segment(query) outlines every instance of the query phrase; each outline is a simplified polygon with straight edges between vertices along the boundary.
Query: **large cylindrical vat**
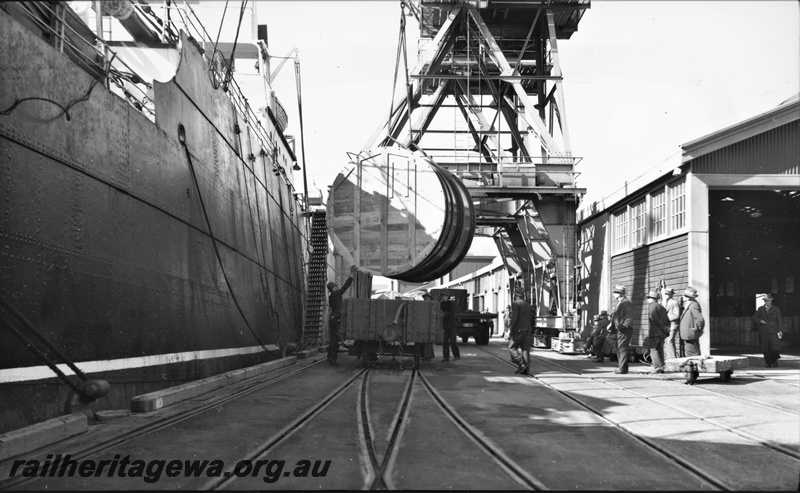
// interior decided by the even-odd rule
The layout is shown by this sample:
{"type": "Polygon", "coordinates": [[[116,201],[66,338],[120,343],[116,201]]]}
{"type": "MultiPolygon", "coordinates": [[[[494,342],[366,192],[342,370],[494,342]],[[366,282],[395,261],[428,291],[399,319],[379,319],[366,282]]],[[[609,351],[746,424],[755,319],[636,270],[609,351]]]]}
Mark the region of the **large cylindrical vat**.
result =
{"type": "Polygon", "coordinates": [[[451,271],[465,256],[471,244],[475,226],[474,208],[469,194],[461,181],[420,152],[394,148],[377,148],[366,155],[362,154],[338,175],[330,191],[327,210],[330,236],[337,252],[353,264],[374,274],[410,282],[425,282],[438,278],[451,271]]]}

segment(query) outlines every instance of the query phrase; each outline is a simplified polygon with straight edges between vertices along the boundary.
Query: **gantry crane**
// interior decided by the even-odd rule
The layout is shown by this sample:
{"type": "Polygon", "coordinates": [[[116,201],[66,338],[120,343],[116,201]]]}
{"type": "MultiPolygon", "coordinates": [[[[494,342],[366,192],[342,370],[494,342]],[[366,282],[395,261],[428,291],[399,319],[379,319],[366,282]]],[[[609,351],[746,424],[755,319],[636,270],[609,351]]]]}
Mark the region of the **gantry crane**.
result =
{"type": "Polygon", "coordinates": [[[363,147],[362,155],[377,146],[395,146],[421,150],[465,183],[475,205],[477,232],[492,235],[513,278],[536,298],[539,316],[555,316],[568,325],[568,314],[575,292],[575,269],[576,261],[575,212],[584,189],[575,186],[577,158],[571,152],[558,47],[559,40],[568,39],[576,30],[583,14],[590,6],[590,0],[473,0],[469,1],[419,0],[402,4],[420,24],[418,64],[406,72],[406,91],[397,91],[390,114],[363,147]]]}

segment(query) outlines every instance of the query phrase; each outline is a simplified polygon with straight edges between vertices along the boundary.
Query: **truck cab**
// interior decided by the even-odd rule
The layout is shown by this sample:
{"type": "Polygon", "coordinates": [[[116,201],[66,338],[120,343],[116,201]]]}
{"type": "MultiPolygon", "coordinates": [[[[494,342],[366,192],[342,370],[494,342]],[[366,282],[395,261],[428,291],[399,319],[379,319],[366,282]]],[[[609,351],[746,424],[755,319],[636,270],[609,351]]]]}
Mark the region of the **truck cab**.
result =
{"type": "Polygon", "coordinates": [[[434,300],[440,300],[442,295],[450,296],[454,301],[456,309],[457,336],[461,338],[462,342],[467,342],[472,336],[476,345],[487,345],[491,336],[490,321],[496,322],[498,313],[480,312],[468,309],[468,291],[463,289],[454,289],[446,288],[444,289],[431,289],[430,293],[434,300]]]}

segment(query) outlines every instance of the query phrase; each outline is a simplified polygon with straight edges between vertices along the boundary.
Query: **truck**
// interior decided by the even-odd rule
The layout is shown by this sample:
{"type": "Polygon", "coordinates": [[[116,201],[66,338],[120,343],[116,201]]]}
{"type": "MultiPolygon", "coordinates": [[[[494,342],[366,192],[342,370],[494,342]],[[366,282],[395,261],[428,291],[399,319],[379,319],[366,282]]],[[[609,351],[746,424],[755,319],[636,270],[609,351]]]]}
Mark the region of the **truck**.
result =
{"type": "Polygon", "coordinates": [[[430,293],[434,300],[439,301],[442,295],[450,296],[454,301],[456,309],[457,336],[461,338],[462,342],[467,342],[471,336],[475,341],[475,345],[487,345],[491,336],[491,330],[489,322],[493,321],[496,325],[497,313],[483,312],[468,309],[468,291],[464,289],[460,289],[443,288],[441,289],[431,289],[430,293]]]}

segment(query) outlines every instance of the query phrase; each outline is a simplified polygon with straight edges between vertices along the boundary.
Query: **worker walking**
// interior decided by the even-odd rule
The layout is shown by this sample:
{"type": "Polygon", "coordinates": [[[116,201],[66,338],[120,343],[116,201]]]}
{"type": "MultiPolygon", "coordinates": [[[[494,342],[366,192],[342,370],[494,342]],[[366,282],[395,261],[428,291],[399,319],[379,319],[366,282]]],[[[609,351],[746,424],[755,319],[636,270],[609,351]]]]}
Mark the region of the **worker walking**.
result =
{"type": "Polygon", "coordinates": [[[338,364],[337,360],[339,341],[339,331],[341,320],[343,302],[342,295],[349,288],[353,281],[353,276],[357,270],[355,266],[351,266],[351,274],[345,282],[341,289],[337,289],[338,285],[334,282],[330,282],[326,285],[329,292],[329,299],[330,315],[329,319],[330,339],[327,354],[327,360],[330,364],[334,365],[338,364]]]}
{"type": "Polygon", "coordinates": [[[530,349],[532,337],[532,306],[525,300],[523,291],[519,290],[516,293],[515,299],[511,306],[511,318],[509,326],[510,331],[509,344],[509,351],[512,362],[517,365],[517,369],[515,373],[526,375],[530,375],[530,349]]]}
{"type": "Polygon", "coordinates": [[[443,358],[442,361],[446,362],[450,361],[450,352],[451,348],[454,357],[452,361],[456,361],[460,359],[460,351],[456,341],[457,333],[455,308],[455,302],[451,300],[449,296],[443,294],[441,297],[441,308],[444,314],[443,322],[444,326],[443,358]]]}

